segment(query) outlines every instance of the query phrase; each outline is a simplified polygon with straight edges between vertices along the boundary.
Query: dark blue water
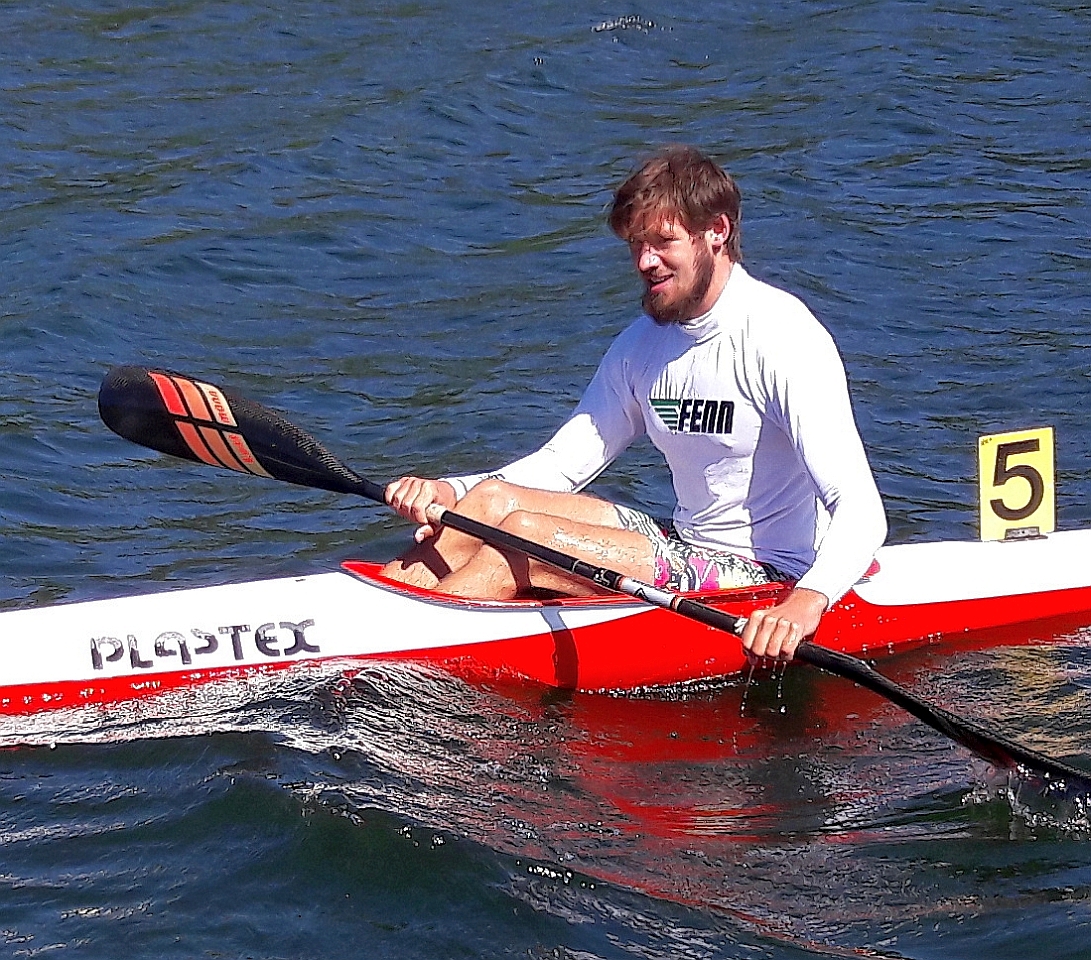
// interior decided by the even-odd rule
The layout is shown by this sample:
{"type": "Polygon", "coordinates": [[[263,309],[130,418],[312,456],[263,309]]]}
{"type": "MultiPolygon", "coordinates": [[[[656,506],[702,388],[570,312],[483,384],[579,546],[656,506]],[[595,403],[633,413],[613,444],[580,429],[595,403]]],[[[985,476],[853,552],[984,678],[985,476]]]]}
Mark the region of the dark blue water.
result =
{"type": "MultiPolygon", "coordinates": [[[[606,345],[635,313],[638,290],[624,251],[602,222],[612,189],[647,149],[678,139],[708,148],[737,176],[744,194],[743,249],[750,271],[802,295],[839,341],[895,541],[976,537],[976,441],[979,434],[1050,424],[1056,429],[1060,527],[1091,523],[1091,120],[1091,7],[1073,3],[898,2],[693,5],[210,2],[86,2],[1,6],[0,111],[0,602],[9,607],[325,569],[347,556],[391,557],[409,531],[377,506],[171,463],[109,435],[96,419],[95,391],[109,365],[130,361],[196,373],[284,411],[369,477],[479,469],[533,448],[572,407],[606,345]]],[[[1091,863],[1082,811],[1047,804],[845,682],[800,671],[671,696],[610,698],[474,687],[409,669],[379,667],[355,681],[308,676],[4,730],[0,772],[0,950],[11,956],[480,957],[1082,957],[1089,951],[1091,863]]],[[[1029,647],[923,651],[890,662],[899,680],[1059,756],[1091,766],[1088,635],[1077,631],[1029,647]]],[[[596,482],[598,492],[663,510],[670,487],[653,451],[640,445],[596,482]]]]}

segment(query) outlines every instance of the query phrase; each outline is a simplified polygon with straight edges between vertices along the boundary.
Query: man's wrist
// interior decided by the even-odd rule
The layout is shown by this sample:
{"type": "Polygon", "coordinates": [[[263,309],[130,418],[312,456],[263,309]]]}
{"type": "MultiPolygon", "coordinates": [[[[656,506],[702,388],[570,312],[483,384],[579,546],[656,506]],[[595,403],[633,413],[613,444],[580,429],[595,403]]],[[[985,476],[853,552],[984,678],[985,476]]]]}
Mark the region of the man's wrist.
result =
{"type": "Polygon", "coordinates": [[[796,587],[791,593],[785,602],[787,604],[798,604],[816,618],[820,618],[828,609],[830,605],[830,599],[822,592],[809,588],[800,588],[796,587]]]}

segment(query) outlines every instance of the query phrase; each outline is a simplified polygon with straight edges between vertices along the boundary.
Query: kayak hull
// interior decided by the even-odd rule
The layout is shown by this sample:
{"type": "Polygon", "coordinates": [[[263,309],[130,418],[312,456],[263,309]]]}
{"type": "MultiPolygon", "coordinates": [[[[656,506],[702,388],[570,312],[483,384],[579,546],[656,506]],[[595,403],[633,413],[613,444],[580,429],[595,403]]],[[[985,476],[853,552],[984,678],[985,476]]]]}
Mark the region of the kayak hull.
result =
{"type": "MultiPolygon", "coordinates": [[[[625,596],[485,603],[446,597],[383,580],[377,564],[350,562],[336,572],[0,613],[0,714],[19,715],[94,704],[105,705],[281,669],[342,662],[347,670],[371,660],[410,660],[470,677],[510,677],[568,690],[629,690],[720,678],[742,670],[747,661],[735,637],[625,596]]],[[[814,641],[855,656],[956,636],[995,631],[995,642],[1009,642],[1015,629],[1047,621],[1068,630],[1091,622],[1091,529],[1010,544],[943,542],[883,547],[878,556],[879,570],[828,611],[814,641]]],[[[771,585],[693,597],[740,616],[784,598],[789,585],[771,585]]]]}

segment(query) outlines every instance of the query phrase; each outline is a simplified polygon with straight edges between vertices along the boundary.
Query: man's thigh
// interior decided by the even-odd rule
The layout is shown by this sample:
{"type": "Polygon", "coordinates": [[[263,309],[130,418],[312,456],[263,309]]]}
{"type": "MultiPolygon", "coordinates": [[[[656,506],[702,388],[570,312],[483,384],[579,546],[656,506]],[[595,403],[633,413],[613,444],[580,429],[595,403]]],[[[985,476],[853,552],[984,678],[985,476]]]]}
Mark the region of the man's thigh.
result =
{"type": "MultiPolygon", "coordinates": [[[[657,552],[655,543],[644,534],[634,530],[621,528],[615,519],[612,526],[546,513],[525,511],[517,515],[523,521],[515,528],[518,533],[535,542],[546,544],[561,552],[593,564],[645,581],[654,576],[657,552]]],[[[592,516],[601,516],[596,511],[592,511],[592,516]]]]}
{"type": "Polygon", "coordinates": [[[621,531],[622,525],[616,506],[608,501],[588,494],[547,491],[519,486],[499,481],[509,501],[507,512],[521,511],[574,521],[579,523],[621,531]]]}

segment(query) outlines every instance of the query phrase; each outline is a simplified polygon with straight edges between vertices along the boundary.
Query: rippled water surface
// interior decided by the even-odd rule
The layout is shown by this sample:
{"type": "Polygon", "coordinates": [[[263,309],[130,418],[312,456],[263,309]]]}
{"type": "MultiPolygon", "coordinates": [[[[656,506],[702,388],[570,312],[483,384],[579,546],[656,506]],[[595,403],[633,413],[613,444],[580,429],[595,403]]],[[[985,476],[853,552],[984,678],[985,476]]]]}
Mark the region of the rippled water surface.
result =
{"type": "MultiPolygon", "coordinates": [[[[376,505],[171,463],[109,435],[96,418],[95,391],[110,364],[145,363],[201,375],[286,412],[368,477],[478,469],[533,448],[572,407],[608,342],[635,313],[638,291],[624,251],[602,222],[613,187],[651,146],[681,140],[707,147],[737,176],[744,194],[744,250],[750,271],[800,294],[836,336],[849,370],[857,415],[898,541],[976,537],[976,437],[1039,424],[1056,428],[1060,527],[1091,523],[1091,214],[1090,7],[1081,4],[932,2],[665,4],[244,2],[16,3],[0,6],[4,54],[0,64],[0,602],[7,608],[325,569],[347,556],[390,557],[408,530],[376,505]]],[[[9,955],[315,957],[1087,957],[1091,863],[1081,811],[1041,799],[846,682],[804,671],[649,697],[557,696],[526,688],[472,687],[444,676],[380,665],[357,677],[301,675],[0,730],[0,950],[9,955]]],[[[1025,647],[929,648],[884,664],[903,683],[1091,769],[1089,634],[1076,629],[1025,647]]],[[[638,446],[596,482],[598,492],[663,510],[670,488],[653,450],[638,446]]]]}

